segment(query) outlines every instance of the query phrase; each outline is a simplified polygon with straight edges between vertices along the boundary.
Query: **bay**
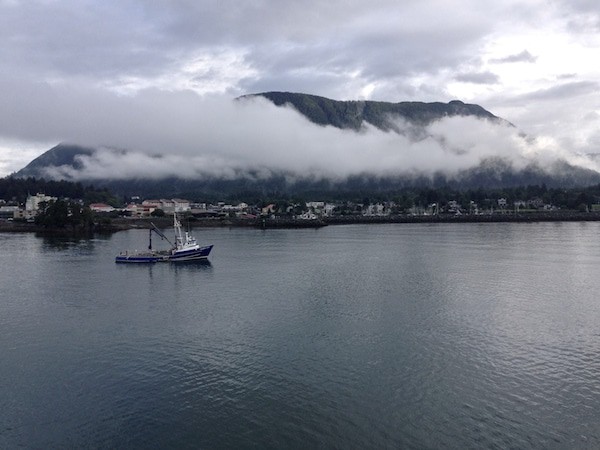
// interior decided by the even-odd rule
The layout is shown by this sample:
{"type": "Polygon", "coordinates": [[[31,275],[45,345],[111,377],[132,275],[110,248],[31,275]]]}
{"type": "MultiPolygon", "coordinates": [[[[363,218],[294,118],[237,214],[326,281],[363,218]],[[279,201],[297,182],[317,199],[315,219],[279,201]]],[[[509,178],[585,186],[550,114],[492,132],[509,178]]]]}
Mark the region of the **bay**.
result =
{"type": "Polygon", "coordinates": [[[332,226],[314,230],[197,229],[200,242],[215,245],[209,264],[116,265],[113,256],[123,249],[144,248],[148,232],[133,230],[87,240],[51,239],[28,234],[0,234],[0,399],[0,448],[233,448],[246,447],[273,448],[592,448],[600,446],[600,244],[598,223],[495,223],[486,224],[408,224],[332,226]]]}

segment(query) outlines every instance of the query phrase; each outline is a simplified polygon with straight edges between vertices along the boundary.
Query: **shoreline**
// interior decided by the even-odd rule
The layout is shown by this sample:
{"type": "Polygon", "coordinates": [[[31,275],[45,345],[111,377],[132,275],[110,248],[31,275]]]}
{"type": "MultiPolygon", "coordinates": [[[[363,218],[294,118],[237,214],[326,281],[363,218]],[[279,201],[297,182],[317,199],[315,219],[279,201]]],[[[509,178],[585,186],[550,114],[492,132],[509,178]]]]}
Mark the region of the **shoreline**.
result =
{"type": "MultiPolygon", "coordinates": [[[[481,215],[453,215],[447,214],[410,216],[406,215],[386,216],[339,216],[316,220],[306,220],[282,218],[261,218],[253,219],[221,218],[197,219],[186,221],[185,225],[194,228],[231,227],[269,229],[290,229],[317,228],[332,225],[409,223],[423,224],[440,223],[497,223],[578,222],[600,221],[600,212],[553,211],[551,212],[501,213],[481,215]]],[[[0,232],[35,232],[43,235],[64,236],[111,233],[132,229],[147,229],[152,221],[158,228],[167,229],[172,226],[172,220],[164,218],[116,218],[111,220],[110,224],[97,224],[93,230],[84,232],[68,229],[48,229],[29,223],[6,221],[0,221],[0,232]]]]}
{"type": "Polygon", "coordinates": [[[425,215],[413,216],[387,216],[382,217],[372,216],[360,216],[356,222],[351,218],[347,219],[334,217],[328,219],[328,224],[374,223],[500,223],[507,222],[524,223],[547,222],[600,221],[600,212],[553,211],[551,212],[504,213],[474,215],[455,215],[447,214],[424,216],[425,215]]]}

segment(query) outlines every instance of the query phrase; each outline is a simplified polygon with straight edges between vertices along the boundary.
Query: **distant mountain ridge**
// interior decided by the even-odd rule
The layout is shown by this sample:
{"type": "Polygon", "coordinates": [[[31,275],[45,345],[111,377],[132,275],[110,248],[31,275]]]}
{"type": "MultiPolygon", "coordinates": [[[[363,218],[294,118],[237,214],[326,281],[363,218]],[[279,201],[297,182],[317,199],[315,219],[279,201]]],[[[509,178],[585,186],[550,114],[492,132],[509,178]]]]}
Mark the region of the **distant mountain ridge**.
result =
{"type": "Polygon", "coordinates": [[[93,148],[64,143],[62,143],[47,151],[32,161],[26,166],[15,174],[18,177],[24,177],[31,176],[39,178],[43,176],[43,169],[47,167],[71,166],[76,169],[80,169],[81,165],[77,158],[80,156],[90,156],[97,150],[93,148]]]}
{"type": "Polygon", "coordinates": [[[471,116],[496,122],[509,123],[476,104],[466,104],[459,100],[453,100],[448,103],[434,102],[430,103],[418,102],[403,102],[395,103],[379,101],[362,100],[356,101],[339,101],[309,94],[273,91],[263,93],[246,95],[238,99],[261,97],[268,99],[277,106],[290,105],[312,122],[316,124],[325,126],[329,125],[342,129],[350,129],[359,130],[366,122],[384,131],[397,130],[397,120],[402,119],[414,125],[424,126],[445,117],[462,116],[471,116]]]}

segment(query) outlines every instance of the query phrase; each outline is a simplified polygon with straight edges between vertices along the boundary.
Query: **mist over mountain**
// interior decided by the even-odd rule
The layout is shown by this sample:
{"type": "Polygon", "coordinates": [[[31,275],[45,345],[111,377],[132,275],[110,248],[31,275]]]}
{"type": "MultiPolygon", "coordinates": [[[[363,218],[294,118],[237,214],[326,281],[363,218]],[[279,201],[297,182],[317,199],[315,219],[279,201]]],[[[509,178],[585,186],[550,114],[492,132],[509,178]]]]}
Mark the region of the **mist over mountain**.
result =
{"type": "MultiPolygon", "coordinates": [[[[123,195],[163,196],[174,195],[213,196],[258,195],[275,192],[283,195],[358,192],[384,192],[409,186],[498,187],[537,184],[567,187],[600,183],[600,176],[597,158],[570,153],[547,139],[527,137],[511,124],[479,106],[456,101],[445,103],[350,101],[338,101],[312,95],[280,92],[267,92],[243,96],[234,101],[218,99],[199,100],[174,118],[174,111],[161,111],[149,115],[141,134],[135,118],[130,117],[131,129],[118,140],[102,145],[59,144],[34,160],[14,175],[79,181],[107,187],[123,195]]],[[[99,131],[106,130],[106,136],[113,136],[113,124],[98,124],[99,131]]],[[[127,120],[127,113],[121,112],[120,120],[127,120]]]]}

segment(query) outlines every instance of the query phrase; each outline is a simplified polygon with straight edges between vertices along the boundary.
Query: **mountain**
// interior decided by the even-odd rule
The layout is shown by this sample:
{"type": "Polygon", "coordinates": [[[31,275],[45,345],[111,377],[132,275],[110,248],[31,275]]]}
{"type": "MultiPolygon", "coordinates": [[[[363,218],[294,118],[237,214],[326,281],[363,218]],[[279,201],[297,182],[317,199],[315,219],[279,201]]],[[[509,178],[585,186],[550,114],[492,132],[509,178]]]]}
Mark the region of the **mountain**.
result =
{"type": "MultiPolygon", "coordinates": [[[[127,196],[138,195],[145,197],[171,197],[178,196],[201,199],[250,198],[278,195],[284,197],[297,195],[309,197],[340,198],[373,193],[384,193],[412,186],[433,187],[450,186],[454,188],[496,188],[544,184],[550,187],[572,187],[600,183],[600,174],[595,171],[573,166],[560,160],[543,167],[534,162],[516,167],[508,157],[492,156],[473,158],[474,165],[449,175],[442,169],[426,171],[403,171],[396,174],[376,175],[368,172],[332,179],[294,172],[290,169],[269,169],[266,177],[261,168],[234,169],[226,176],[204,175],[193,178],[183,178],[172,175],[118,179],[93,177],[83,178],[76,172],[84,167],[88,174],[98,173],[98,161],[121,161],[118,157],[131,156],[126,150],[98,149],[68,144],[59,144],[31,162],[15,174],[15,177],[64,178],[111,189],[114,193],[127,196]]],[[[397,133],[411,142],[434,142],[438,156],[429,156],[427,146],[418,147],[419,151],[410,153],[427,164],[428,158],[455,158],[448,161],[458,161],[466,153],[438,130],[434,135],[430,128],[441,119],[450,118],[484,119],[467,123],[468,127],[484,122],[503,130],[510,128],[515,135],[518,131],[512,124],[475,104],[467,104],[457,100],[446,103],[351,101],[339,101],[313,95],[281,92],[267,92],[239,97],[236,102],[263,97],[278,107],[292,107],[310,121],[302,131],[310,134],[311,127],[328,126],[356,132],[358,137],[370,127],[386,132],[397,133]]],[[[291,151],[287,148],[277,148],[279,152],[291,151]]],[[[398,152],[405,151],[399,144],[398,152]]],[[[346,133],[344,139],[353,138],[346,133]]],[[[457,130],[459,135],[467,130],[457,130]]],[[[370,148],[365,146],[364,151],[369,152],[370,148]]],[[[152,155],[160,160],[160,155],[152,155]]]]}
{"type": "Polygon", "coordinates": [[[62,143],[47,151],[32,161],[26,166],[14,175],[20,178],[29,177],[44,178],[44,169],[50,167],[70,166],[76,169],[81,169],[81,164],[79,158],[82,156],[92,156],[96,150],[94,148],[62,143]]]}
{"type": "Polygon", "coordinates": [[[466,104],[461,101],[456,100],[446,103],[435,102],[431,103],[415,102],[404,102],[394,103],[378,101],[339,101],[309,94],[282,92],[265,92],[267,93],[251,94],[238,98],[245,99],[256,97],[264,97],[277,106],[290,105],[313,123],[324,126],[328,125],[343,129],[353,129],[358,131],[366,122],[384,131],[398,131],[397,126],[398,119],[402,119],[413,125],[424,126],[445,117],[462,116],[470,116],[500,122],[508,123],[478,105],[472,104],[466,104]]]}

